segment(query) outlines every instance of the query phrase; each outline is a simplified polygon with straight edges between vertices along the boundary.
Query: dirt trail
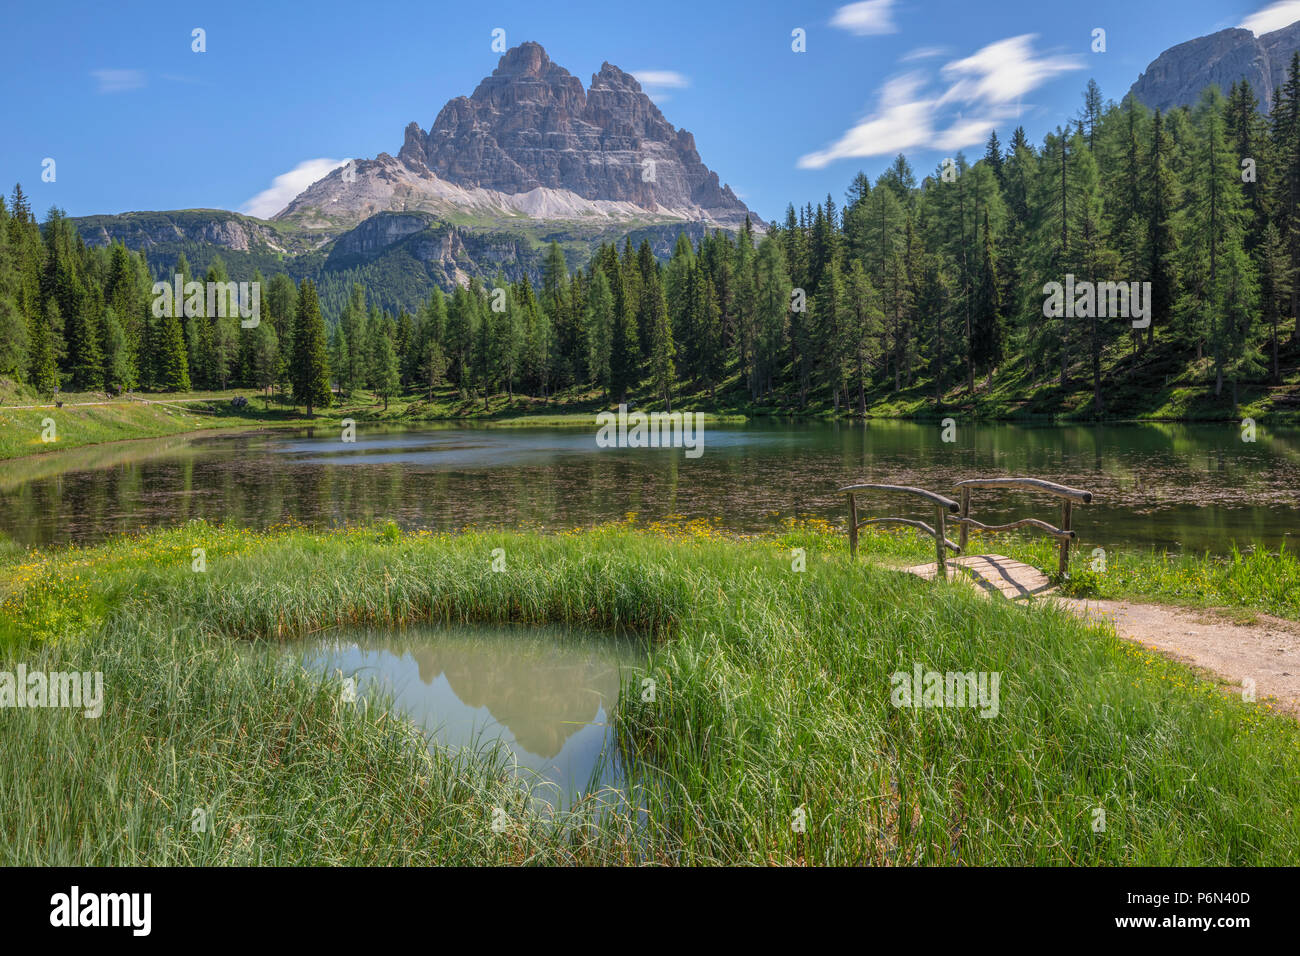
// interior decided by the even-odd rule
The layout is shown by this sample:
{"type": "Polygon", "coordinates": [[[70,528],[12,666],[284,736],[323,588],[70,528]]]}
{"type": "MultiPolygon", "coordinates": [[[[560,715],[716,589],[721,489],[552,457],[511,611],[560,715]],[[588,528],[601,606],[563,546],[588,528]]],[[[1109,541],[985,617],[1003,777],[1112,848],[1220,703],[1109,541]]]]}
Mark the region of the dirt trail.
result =
{"type": "Polygon", "coordinates": [[[1221,612],[1123,601],[1088,600],[1058,597],[1052,598],[1078,615],[1112,622],[1118,634],[1146,646],[1219,675],[1235,685],[1247,679],[1254,680],[1257,701],[1269,696],[1276,698],[1276,706],[1300,716],[1300,624],[1264,614],[1254,614],[1252,623],[1236,623],[1221,612]]]}

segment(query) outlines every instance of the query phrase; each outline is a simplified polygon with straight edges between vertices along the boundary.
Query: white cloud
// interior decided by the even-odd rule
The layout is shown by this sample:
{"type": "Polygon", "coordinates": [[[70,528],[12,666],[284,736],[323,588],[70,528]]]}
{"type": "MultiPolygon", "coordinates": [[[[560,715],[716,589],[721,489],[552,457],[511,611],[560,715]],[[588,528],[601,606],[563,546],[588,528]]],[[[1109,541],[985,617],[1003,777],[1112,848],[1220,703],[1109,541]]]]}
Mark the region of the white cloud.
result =
{"type": "Polygon", "coordinates": [[[275,177],[270,188],[262,191],[242,205],[238,211],[259,218],[269,218],[283,209],[301,192],[336,168],[345,164],[346,160],[319,158],[300,162],[293,170],[275,177]]]}
{"type": "Polygon", "coordinates": [[[947,129],[937,134],[932,145],[939,149],[957,151],[964,147],[986,142],[990,133],[995,129],[998,123],[1014,115],[1014,111],[1000,110],[968,119],[959,118],[947,129]]]}
{"type": "Polygon", "coordinates": [[[891,155],[907,149],[955,150],[983,143],[996,125],[1020,113],[1022,98],[1056,75],[1083,67],[1076,56],[1038,56],[1032,48],[1033,35],[1021,35],[986,45],[971,56],[946,63],[938,72],[949,85],[941,95],[931,87],[936,78],[919,70],[886,82],[876,111],[856,124],[829,148],[801,156],[797,164],[799,168],[821,168],[838,159],[891,155]]]}
{"type": "Polygon", "coordinates": [[[1286,27],[1300,20],[1300,0],[1281,0],[1245,18],[1239,26],[1260,35],[1286,27]]]}
{"type": "Polygon", "coordinates": [[[97,84],[97,92],[102,94],[122,92],[138,89],[144,87],[146,83],[144,71],[135,69],[103,69],[90,71],[90,75],[94,78],[97,84]]]}
{"type": "Polygon", "coordinates": [[[689,79],[679,72],[664,70],[645,70],[632,73],[640,85],[644,87],[682,88],[689,86],[689,79]]]}
{"type": "Polygon", "coordinates": [[[860,36],[887,34],[898,32],[891,15],[894,0],[863,0],[839,7],[830,22],[831,25],[860,36]]]}
{"type": "Polygon", "coordinates": [[[879,109],[853,127],[828,149],[808,154],[798,160],[798,168],[822,168],[834,161],[843,158],[893,154],[907,149],[925,145],[931,139],[934,100],[916,99],[926,81],[921,73],[910,73],[887,82],[881,94],[879,109]]]}
{"type": "Polygon", "coordinates": [[[943,47],[933,46],[927,47],[920,47],[910,51],[901,58],[902,61],[907,62],[936,57],[947,54],[947,49],[943,47]]]}
{"type": "Polygon", "coordinates": [[[690,85],[690,79],[679,72],[668,70],[643,70],[636,71],[632,74],[643,88],[643,92],[657,104],[661,105],[671,100],[671,94],[666,90],[675,89],[683,89],[690,85]]]}
{"type": "Polygon", "coordinates": [[[970,57],[948,63],[941,69],[944,76],[958,78],[940,102],[981,102],[999,104],[1016,101],[1057,74],[1083,68],[1076,56],[1059,56],[1052,58],[1037,58],[1031,48],[1035,35],[1027,34],[998,41],[983,48],[970,57]]]}

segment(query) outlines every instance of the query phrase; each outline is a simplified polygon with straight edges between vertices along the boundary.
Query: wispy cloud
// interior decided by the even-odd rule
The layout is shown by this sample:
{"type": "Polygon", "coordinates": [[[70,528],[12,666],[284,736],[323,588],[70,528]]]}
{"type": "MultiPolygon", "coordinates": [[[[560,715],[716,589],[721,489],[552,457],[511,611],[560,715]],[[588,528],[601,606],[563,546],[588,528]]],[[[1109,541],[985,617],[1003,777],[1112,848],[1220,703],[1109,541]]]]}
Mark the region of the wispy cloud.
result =
{"type": "Polygon", "coordinates": [[[1285,27],[1300,20],[1300,0],[1280,0],[1245,18],[1239,27],[1250,30],[1257,35],[1268,33],[1285,27]]]}
{"type": "Polygon", "coordinates": [[[672,88],[684,88],[689,86],[689,79],[679,72],[664,70],[646,70],[637,71],[632,74],[643,87],[650,86],[672,88]]]}
{"type": "Polygon", "coordinates": [[[668,70],[639,70],[632,73],[646,94],[659,105],[671,100],[671,95],[667,91],[673,89],[683,89],[689,87],[690,79],[680,72],[668,70]]]}
{"type": "Polygon", "coordinates": [[[1016,101],[1057,74],[1082,68],[1076,56],[1037,57],[1031,47],[1036,35],[1026,34],[998,41],[983,48],[973,55],[944,65],[942,72],[945,77],[958,78],[940,102],[982,102],[990,104],[1002,104],[1016,101]]]}
{"type": "Polygon", "coordinates": [[[947,54],[947,49],[943,47],[933,46],[915,48],[900,58],[904,62],[908,62],[937,57],[942,56],[947,54]]]}
{"type": "Polygon", "coordinates": [[[134,69],[102,69],[89,71],[97,86],[97,92],[101,94],[124,92],[141,88],[146,85],[146,79],[143,71],[134,69]]]}
{"type": "Polygon", "coordinates": [[[293,169],[274,178],[271,186],[256,195],[241,206],[239,212],[260,218],[269,218],[283,209],[301,192],[347,161],[327,158],[317,158],[301,162],[293,169]]]}
{"type": "Polygon", "coordinates": [[[1022,35],[991,43],[968,57],[948,62],[941,68],[938,86],[933,76],[919,70],[889,80],[881,92],[877,109],[848,130],[839,140],[826,149],[806,154],[797,161],[800,168],[821,168],[839,159],[890,155],[909,149],[955,150],[982,142],[996,125],[1021,113],[1023,97],[1058,74],[1083,68],[1076,55],[1038,55],[1033,49],[1034,35],[1022,35]]]}
{"type": "Polygon", "coordinates": [[[876,112],[862,120],[828,149],[803,156],[798,161],[799,168],[821,168],[838,159],[891,154],[907,149],[926,145],[933,135],[932,123],[935,100],[917,98],[925,84],[925,77],[919,73],[910,73],[887,82],[880,96],[880,103],[876,112]]]}
{"type": "Polygon", "coordinates": [[[830,21],[831,25],[858,35],[873,35],[897,33],[897,28],[892,19],[892,10],[895,0],[861,0],[838,8],[830,21]]]}

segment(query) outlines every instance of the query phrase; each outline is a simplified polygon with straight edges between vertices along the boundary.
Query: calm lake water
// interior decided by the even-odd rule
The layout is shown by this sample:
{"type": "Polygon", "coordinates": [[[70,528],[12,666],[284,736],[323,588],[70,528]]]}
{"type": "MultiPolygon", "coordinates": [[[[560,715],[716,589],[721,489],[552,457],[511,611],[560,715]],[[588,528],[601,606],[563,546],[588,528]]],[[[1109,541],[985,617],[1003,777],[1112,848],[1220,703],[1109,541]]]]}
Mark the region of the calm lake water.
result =
{"type": "MultiPolygon", "coordinates": [[[[426,428],[394,431],[358,426],[356,443],[344,443],[336,428],[159,440],[79,449],[0,465],[0,532],[23,544],[91,543],[113,533],[201,518],[259,529],[291,518],[320,527],[392,518],[404,527],[452,530],[467,526],[564,528],[615,520],[634,512],[642,522],[671,516],[717,518],[725,529],[752,531],[776,527],[788,516],[821,516],[841,523],[846,517],[844,497],[835,489],[857,480],[911,484],[950,494],[956,479],[997,475],[1032,475],[1091,490],[1096,502],[1075,511],[1081,545],[1228,551],[1234,542],[1278,547],[1300,535],[1300,430],[1259,431],[1256,442],[1243,442],[1237,425],[1024,426],[1009,424],[958,426],[956,442],[943,443],[938,424],[872,422],[864,424],[767,424],[706,430],[703,455],[689,460],[682,449],[600,449],[591,429],[426,428]]],[[[1053,500],[1003,492],[976,493],[972,514],[988,523],[1026,515],[1056,520],[1053,500]]],[[[869,505],[875,514],[900,514],[907,504],[875,498],[869,505]]]]}
{"type": "Polygon", "coordinates": [[[379,691],[392,695],[394,709],[408,717],[427,734],[431,745],[458,751],[489,752],[497,740],[509,751],[520,781],[537,800],[557,808],[570,806],[574,797],[622,787],[622,779],[611,719],[625,670],[645,664],[645,649],[632,639],[548,629],[456,628],[422,628],[399,632],[352,633],[320,643],[308,657],[308,666],[315,671],[355,678],[358,697],[369,698],[379,691]]]}

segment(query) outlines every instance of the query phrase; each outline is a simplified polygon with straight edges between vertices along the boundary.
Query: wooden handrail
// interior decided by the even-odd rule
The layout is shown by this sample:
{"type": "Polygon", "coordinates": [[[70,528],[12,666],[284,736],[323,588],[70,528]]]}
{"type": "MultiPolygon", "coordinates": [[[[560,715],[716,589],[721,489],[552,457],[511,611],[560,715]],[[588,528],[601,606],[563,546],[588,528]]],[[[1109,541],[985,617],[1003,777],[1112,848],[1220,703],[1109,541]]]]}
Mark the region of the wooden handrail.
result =
{"type": "Polygon", "coordinates": [[[983,478],[969,479],[958,482],[955,487],[960,489],[967,488],[1011,488],[1040,491],[1083,504],[1091,503],[1093,497],[1091,492],[1073,488],[1041,479],[1021,477],[1004,477],[1000,478],[983,478]]]}
{"type": "Polygon", "coordinates": [[[956,513],[959,509],[958,503],[952,499],[926,490],[910,486],[903,486],[883,484],[864,483],[851,485],[838,489],[842,492],[851,492],[857,490],[875,490],[890,491],[913,494],[925,498],[933,503],[947,508],[949,512],[956,513]]]}
{"type": "Polygon", "coordinates": [[[968,479],[959,482],[954,486],[961,491],[961,516],[955,520],[960,526],[959,542],[961,550],[965,552],[970,527],[990,532],[999,532],[1025,526],[1034,527],[1044,531],[1059,541],[1058,573],[1063,577],[1067,571],[1070,544],[1078,536],[1071,528],[1072,508],[1075,503],[1088,504],[1094,499],[1092,493],[1036,478],[1005,477],[968,479]],[[1041,520],[1028,518],[997,526],[985,525],[970,517],[971,490],[976,489],[1012,489],[1044,492],[1061,498],[1061,526],[1057,528],[1041,520]]]}
{"type": "MultiPolygon", "coordinates": [[[[889,517],[867,519],[859,523],[859,527],[873,524],[890,523],[910,526],[921,530],[931,537],[936,537],[936,530],[925,522],[918,520],[889,517]]],[[[955,551],[959,551],[959,545],[945,538],[945,545],[955,551]]]]}
{"type": "Polygon", "coordinates": [[[936,579],[947,579],[945,547],[949,547],[960,553],[961,548],[948,540],[945,533],[945,522],[947,513],[955,513],[960,507],[957,502],[944,496],[917,487],[870,483],[858,483],[839,489],[847,494],[850,512],[849,532],[851,557],[856,557],[859,529],[867,524],[880,523],[894,523],[906,525],[922,530],[935,539],[937,560],[936,579]],[[920,521],[902,518],[875,518],[859,522],[855,492],[867,490],[897,492],[915,495],[925,499],[935,505],[936,523],[934,527],[920,521]]]}
{"type": "Polygon", "coordinates": [[[1039,519],[1027,518],[1006,524],[994,526],[989,526],[969,517],[959,517],[952,520],[961,525],[968,525],[979,530],[993,533],[1016,529],[1025,526],[1040,528],[1052,537],[1074,539],[1078,536],[1073,530],[1065,530],[1059,529],[1039,519]]]}

